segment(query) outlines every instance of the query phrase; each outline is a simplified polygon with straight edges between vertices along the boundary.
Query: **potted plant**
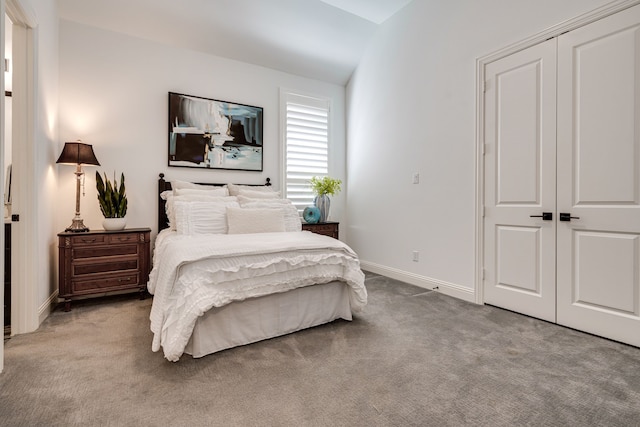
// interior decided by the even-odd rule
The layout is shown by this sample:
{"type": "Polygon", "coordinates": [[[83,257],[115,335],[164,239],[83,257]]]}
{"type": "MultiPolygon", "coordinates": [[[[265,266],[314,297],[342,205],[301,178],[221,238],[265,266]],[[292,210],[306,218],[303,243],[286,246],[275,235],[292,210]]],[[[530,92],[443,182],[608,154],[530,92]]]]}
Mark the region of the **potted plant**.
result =
{"type": "Polygon", "coordinates": [[[314,200],[314,204],[320,211],[320,222],[324,222],[328,219],[330,207],[330,200],[329,196],[333,196],[337,194],[341,191],[341,187],[342,181],[339,179],[332,178],[328,176],[320,177],[313,176],[310,181],[312,190],[316,196],[314,200]]]}
{"type": "Polygon", "coordinates": [[[105,172],[104,177],[104,181],[99,172],[96,171],[96,185],[98,193],[98,199],[101,211],[104,217],[103,226],[104,230],[123,230],[126,224],[127,202],[127,197],[125,191],[125,182],[124,175],[122,172],[119,186],[115,178],[115,171],[114,174],[113,184],[107,177],[105,172]]]}

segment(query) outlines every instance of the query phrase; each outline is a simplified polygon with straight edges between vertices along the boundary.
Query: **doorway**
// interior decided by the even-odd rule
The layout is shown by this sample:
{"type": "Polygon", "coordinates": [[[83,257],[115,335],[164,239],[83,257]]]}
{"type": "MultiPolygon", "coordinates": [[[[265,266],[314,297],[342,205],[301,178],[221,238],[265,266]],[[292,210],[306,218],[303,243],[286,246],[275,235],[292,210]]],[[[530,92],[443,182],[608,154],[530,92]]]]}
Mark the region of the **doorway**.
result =
{"type": "MultiPolygon", "coordinates": [[[[36,127],[35,98],[36,88],[36,43],[34,30],[37,26],[36,14],[27,3],[21,0],[0,0],[5,7],[5,12],[13,24],[12,39],[12,81],[11,162],[12,166],[11,187],[11,335],[34,331],[39,326],[36,269],[32,268],[32,263],[39,258],[37,252],[37,212],[35,200],[37,194],[34,175],[34,166],[37,155],[34,138],[36,127]]],[[[1,174],[4,182],[4,170],[1,174]]]]}
{"type": "Polygon", "coordinates": [[[640,6],[634,6],[523,50],[487,63],[485,69],[483,183],[483,282],[484,302],[640,347],[640,179],[640,107],[635,101],[640,89],[640,75],[634,66],[640,59],[640,6]]]}
{"type": "Polygon", "coordinates": [[[10,337],[11,332],[11,216],[11,182],[11,178],[10,174],[11,166],[12,135],[12,39],[13,25],[9,17],[5,13],[4,18],[5,41],[4,42],[4,95],[4,160],[0,167],[0,171],[6,171],[5,177],[4,206],[4,288],[4,338],[10,337]]]}

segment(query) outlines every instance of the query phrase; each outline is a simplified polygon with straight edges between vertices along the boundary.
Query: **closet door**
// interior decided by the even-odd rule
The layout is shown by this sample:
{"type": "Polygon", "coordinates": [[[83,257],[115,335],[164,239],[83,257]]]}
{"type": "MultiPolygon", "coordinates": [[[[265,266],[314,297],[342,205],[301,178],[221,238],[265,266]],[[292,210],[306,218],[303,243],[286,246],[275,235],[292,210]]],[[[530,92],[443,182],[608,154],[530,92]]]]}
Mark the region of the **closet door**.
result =
{"type": "Polygon", "coordinates": [[[487,65],[485,92],[485,180],[484,243],[484,302],[550,321],[555,321],[555,273],[556,251],[555,233],[556,173],[556,40],[552,39],[487,65]]]}
{"type": "Polygon", "coordinates": [[[560,218],[557,227],[557,322],[564,325],[640,347],[640,7],[639,5],[558,37],[558,212],[572,218],[560,218]]]}

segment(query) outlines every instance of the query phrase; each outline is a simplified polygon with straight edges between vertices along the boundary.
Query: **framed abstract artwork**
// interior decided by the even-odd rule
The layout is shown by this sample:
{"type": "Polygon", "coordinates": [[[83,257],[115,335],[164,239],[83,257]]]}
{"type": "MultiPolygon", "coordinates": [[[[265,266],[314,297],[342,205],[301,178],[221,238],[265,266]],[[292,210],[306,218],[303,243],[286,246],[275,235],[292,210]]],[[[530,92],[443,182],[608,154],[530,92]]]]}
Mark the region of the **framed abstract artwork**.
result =
{"type": "Polygon", "coordinates": [[[169,119],[168,166],[252,171],[263,171],[263,108],[212,99],[169,92],[169,119]]]}

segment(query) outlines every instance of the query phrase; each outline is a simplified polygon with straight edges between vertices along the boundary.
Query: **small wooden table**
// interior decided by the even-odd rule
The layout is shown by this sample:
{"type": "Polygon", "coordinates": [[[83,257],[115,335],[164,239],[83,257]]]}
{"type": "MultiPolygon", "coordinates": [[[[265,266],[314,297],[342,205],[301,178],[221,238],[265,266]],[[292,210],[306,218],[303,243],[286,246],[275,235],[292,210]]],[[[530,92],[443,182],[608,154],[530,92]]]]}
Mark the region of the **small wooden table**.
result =
{"type": "Polygon", "coordinates": [[[118,231],[63,232],[58,234],[59,242],[59,298],[64,298],[65,311],[69,311],[72,300],[80,297],[93,296],[103,296],[111,292],[138,291],[144,298],[150,270],[150,228],[132,228],[118,231]]]}
{"type": "Polygon", "coordinates": [[[338,239],[339,237],[339,222],[330,222],[318,223],[313,224],[302,222],[302,229],[310,231],[315,233],[329,236],[338,239]]]}

